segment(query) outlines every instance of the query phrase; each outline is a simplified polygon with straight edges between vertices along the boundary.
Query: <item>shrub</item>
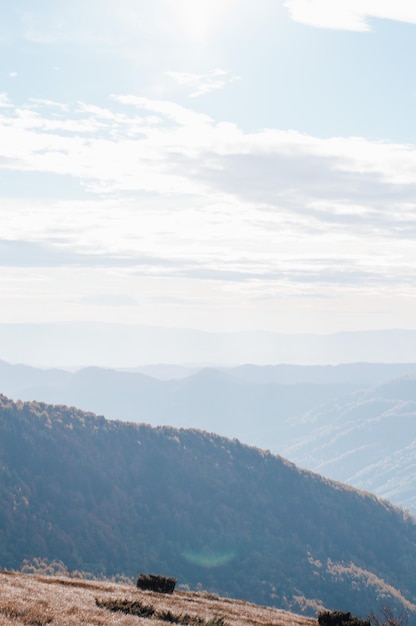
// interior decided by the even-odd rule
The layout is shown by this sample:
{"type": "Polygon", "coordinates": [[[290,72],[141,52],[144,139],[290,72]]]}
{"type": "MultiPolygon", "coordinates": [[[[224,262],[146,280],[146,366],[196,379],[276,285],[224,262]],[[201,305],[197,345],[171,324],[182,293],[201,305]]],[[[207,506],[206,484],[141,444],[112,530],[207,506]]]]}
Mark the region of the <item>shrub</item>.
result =
{"type": "Polygon", "coordinates": [[[318,617],[318,621],[320,626],[370,626],[370,620],[363,620],[357,617],[353,617],[350,612],[334,611],[324,611],[319,613],[318,617]]]}
{"type": "Polygon", "coordinates": [[[131,615],[163,621],[182,626],[228,626],[223,617],[216,617],[207,621],[203,618],[198,616],[191,616],[187,614],[175,614],[168,610],[157,611],[150,605],[145,605],[141,602],[124,599],[105,599],[101,600],[96,598],[96,605],[101,608],[105,608],[111,611],[120,612],[131,615]]]}
{"type": "Polygon", "coordinates": [[[96,605],[101,608],[105,608],[111,611],[116,612],[122,612],[126,614],[134,615],[142,617],[150,617],[156,612],[152,606],[145,605],[139,601],[131,601],[122,599],[108,600],[100,600],[96,597],[96,605]]]}
{"type": "Polygon", "coordinates": [[[147,574],[140,574],[137,580],[136,586],[140,589],[145,590],[149,590],[154,591],[159,593],[172,594],[176,585],[177,579],[173,577],[166,577],[161,575],[147,574]]]}
{"type": "Polygon", "coordinates": [[[227,626],[225,620],[221,617],[216,617],[207,621],[203,618],[198,616],[191,616],[187,614],[182,614],[176,615],[168,610],[156,612],[155,617],[159,620],[164,621],[180,625],[181,626],[227,626]]]}

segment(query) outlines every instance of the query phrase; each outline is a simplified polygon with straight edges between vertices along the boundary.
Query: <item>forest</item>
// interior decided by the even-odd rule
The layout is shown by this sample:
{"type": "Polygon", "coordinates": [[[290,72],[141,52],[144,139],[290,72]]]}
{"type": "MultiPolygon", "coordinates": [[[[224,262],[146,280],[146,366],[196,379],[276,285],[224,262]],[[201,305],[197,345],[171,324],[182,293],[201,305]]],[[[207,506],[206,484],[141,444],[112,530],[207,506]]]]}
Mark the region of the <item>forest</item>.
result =
{"type": "Polygon", "coordinates": [[[363,617],[384,603],[414,611],[416,600],[414,565],[416,558],[416,525],[413,517],[374,496],[322,478],[268,452],[202,431],[113,421],[69,407],[32,402],[15,402],[0,396],[0,461],[1,465],[0,564],[5,569],[18,569],[24,561],[36,558],[62,561],[70,570],[81,570],[95,576],[123,575],[133,579],[139,571],[174,576],[185,589],[202,589],[232,597],[313,615],[321,608],[348,610],[363,617]]]}

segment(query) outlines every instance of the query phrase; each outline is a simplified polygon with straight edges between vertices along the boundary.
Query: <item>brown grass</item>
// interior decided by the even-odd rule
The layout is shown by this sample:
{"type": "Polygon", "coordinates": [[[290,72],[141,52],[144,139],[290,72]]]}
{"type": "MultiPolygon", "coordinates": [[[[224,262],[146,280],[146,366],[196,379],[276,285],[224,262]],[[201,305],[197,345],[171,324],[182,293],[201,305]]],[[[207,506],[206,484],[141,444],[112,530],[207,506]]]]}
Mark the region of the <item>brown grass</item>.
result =
{"type": "Polygon", "coordinates": [[[98,581],[85,581],[61,577],[52,577],[4,572],[0,572],[0,626],[81,626],[85,625],[106,626],[165,626],[173,618],[187,618],[191,624],[223,624],[229,626],[317,626],[316,620],[275,609],[255,605],[244,601],[224,599],[208,593],[177,591],[168,596],[149,591],[141,591],[133,585],[98,581]],[[106,607],[117,606],[117,603],[126,606],[137,606],[141,604],[155,611],[148,617],[127,614],[121,610],[110,610],[106,607]]]}

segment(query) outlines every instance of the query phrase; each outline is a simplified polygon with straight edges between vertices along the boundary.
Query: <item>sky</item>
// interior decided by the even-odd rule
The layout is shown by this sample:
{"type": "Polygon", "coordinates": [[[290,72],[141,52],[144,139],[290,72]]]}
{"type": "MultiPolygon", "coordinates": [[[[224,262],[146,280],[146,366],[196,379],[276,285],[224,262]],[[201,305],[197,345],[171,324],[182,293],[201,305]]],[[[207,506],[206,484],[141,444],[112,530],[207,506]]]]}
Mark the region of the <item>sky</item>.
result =
{"type": "Polygon", "coordinates": [[[221,331],[262,330],[290,333],[321,333],[388,328],[415,328],[416,311],[416,69],[416,3],[412,0],[80,0],[0,0],[0,322],[105,322],[221,331]]]}

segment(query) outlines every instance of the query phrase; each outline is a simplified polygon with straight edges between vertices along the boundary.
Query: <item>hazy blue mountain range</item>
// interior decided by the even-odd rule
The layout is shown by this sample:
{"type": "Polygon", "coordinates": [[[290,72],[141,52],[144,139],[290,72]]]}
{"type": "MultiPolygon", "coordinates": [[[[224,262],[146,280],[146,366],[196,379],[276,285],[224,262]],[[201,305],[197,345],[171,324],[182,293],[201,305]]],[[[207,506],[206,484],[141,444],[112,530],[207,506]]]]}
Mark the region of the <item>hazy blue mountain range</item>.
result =
{"type": "MultiPolygon", "coordinates": [[[[416,363],[378,363],[359,362],[334,365],[306,365],[283,364],[258,366],[260,365],[247,364],[231,367],[223,367],[209,368],[222,371],[241,381],[262,384],[268,383],[289,384],[303,383],[322,384],[340,384],[364,387],[376,384],[416,372],[416,363]]],[[[172,364],[156,364],[127,369],[123,371],[141,373],[162,380],[169,380],[186,378],[206,368],[200,367],[189,367],[172,364]]]]}
{"type": "Polygon", "coordinates": [[[385,502],[296,467],[284,459],[228,439],[198,431],[108,421],[73,408],[11,401],[0,395],[0,567],[17,569],[24,559],[60,560],[70,568],[97,573],[136,576],[138,572],[156,572],[177,577],[180,584],[203,588],[213,592],[315,615],[319,608],[349,610],[363,617],[388,603],[395,611],[403,607],[416,616],[416,520],[385,502]]]}
{"type": "Polygon", "coordinates": [[[102,414],[109,418],[122,419],[161,425],[167,424],[182,427],[195,427],[232,437],[239,437],[257,445],[268,441],[267,436],[271,426],[278,426],[286,418],[299,415],[328,400],[361,388],[361,384],[342,381],[328,384],[322,383],[300,382],[295,385],[275,382],[252,382],[239,377],[239,368],[226,371],[203,369],[185,378],[162,380],[135,372],[128,372],[92,367],[73,372],[61,370],[43,370],[21,365],[11,365],[1,361],[0,366],[0,390],[14,399],[35,400],[73,405],[102,414]],[[253,430],[262,439],[250,441],[253,430]]]}
{"type": "Polygon", "coordinates": [[[242,366],[223,370],[203,369],[184,378],[185,369],[172,366],[151,367],[154,374],[178,373],[178,379],[162,380],[136,372],[125,372],[96,368],[87,368],[74,372],[59,370],[43,370],[21,365],[11,365],[2,361],[0,365],[0,390],[13,399],[32,400],[71,405],[116,419],[179,427],[198,428],[242,441],[283,455],[301,466],[372,492],[416,512],[416,477],[412,469],[415,462],[416,423],[415,414],[416,391],[413,376],[390,380],[390,377],[416,371],[415,364],[351,364],[339,366],[242,366]]]}
{"type": "Polygon", "coordinates": [[[60,366],[82,367],[92,365],[108,367],[124,368],[157,363],[168,363],[210,365],[233,365],[243,363],[265,364],[274,363],[313,364],[333,364],[357,362],[381,362],[386,363],[413,362],[416,354],[416,330],[388,330],[326,334],[281,334],[261,331],[217,333],[196,330],[97,323],[65,323],[23,324],[0,324],[1,358],[11,362],[21,362],[43,367],[60,366]]]}
{"type": "Polygon", "coordinates": [[[43,370],[0,362],[0,390],[13,399],[33,400],[70,405],[100,414],[112,419],[120,419],[157,425],[197,428],[277,451],[284,441],[285,422],[288,418],[299,416],[330,399],[345,395],[358,387],[347,383],[322,384],[304,383],[293,385],[274,383],[250,383],[223,371],[204,369],[186,378],[171,380],[160,380],[138,373],[117,371],[98,368],[87,368],[74,372],[59,370],[43,370]]]}
{"type": "Polygon", "coordinates": [[[374,385],[410,374],[416,374],[416,363],[380,363],[359,362],[334,365],[314,365],[306,366],[285,364],[261,366],[243,365],[227,369],[227,373],[243,381],[255,383],[269,383],[292,384],[306,383],[327,385],[332,384],[350,385],[365,387],[374,385]]]}
{"type": "Polygon", "coordinates": [[[293,445],[283,446],[282,452],[297,463],[333,478],[373,492],[416,512],[416,375],[410,375],[338,399],[332,400],[320,407],[313,409],[302,416],[289,421],[288,429],[291,433],[293,445]]]}

